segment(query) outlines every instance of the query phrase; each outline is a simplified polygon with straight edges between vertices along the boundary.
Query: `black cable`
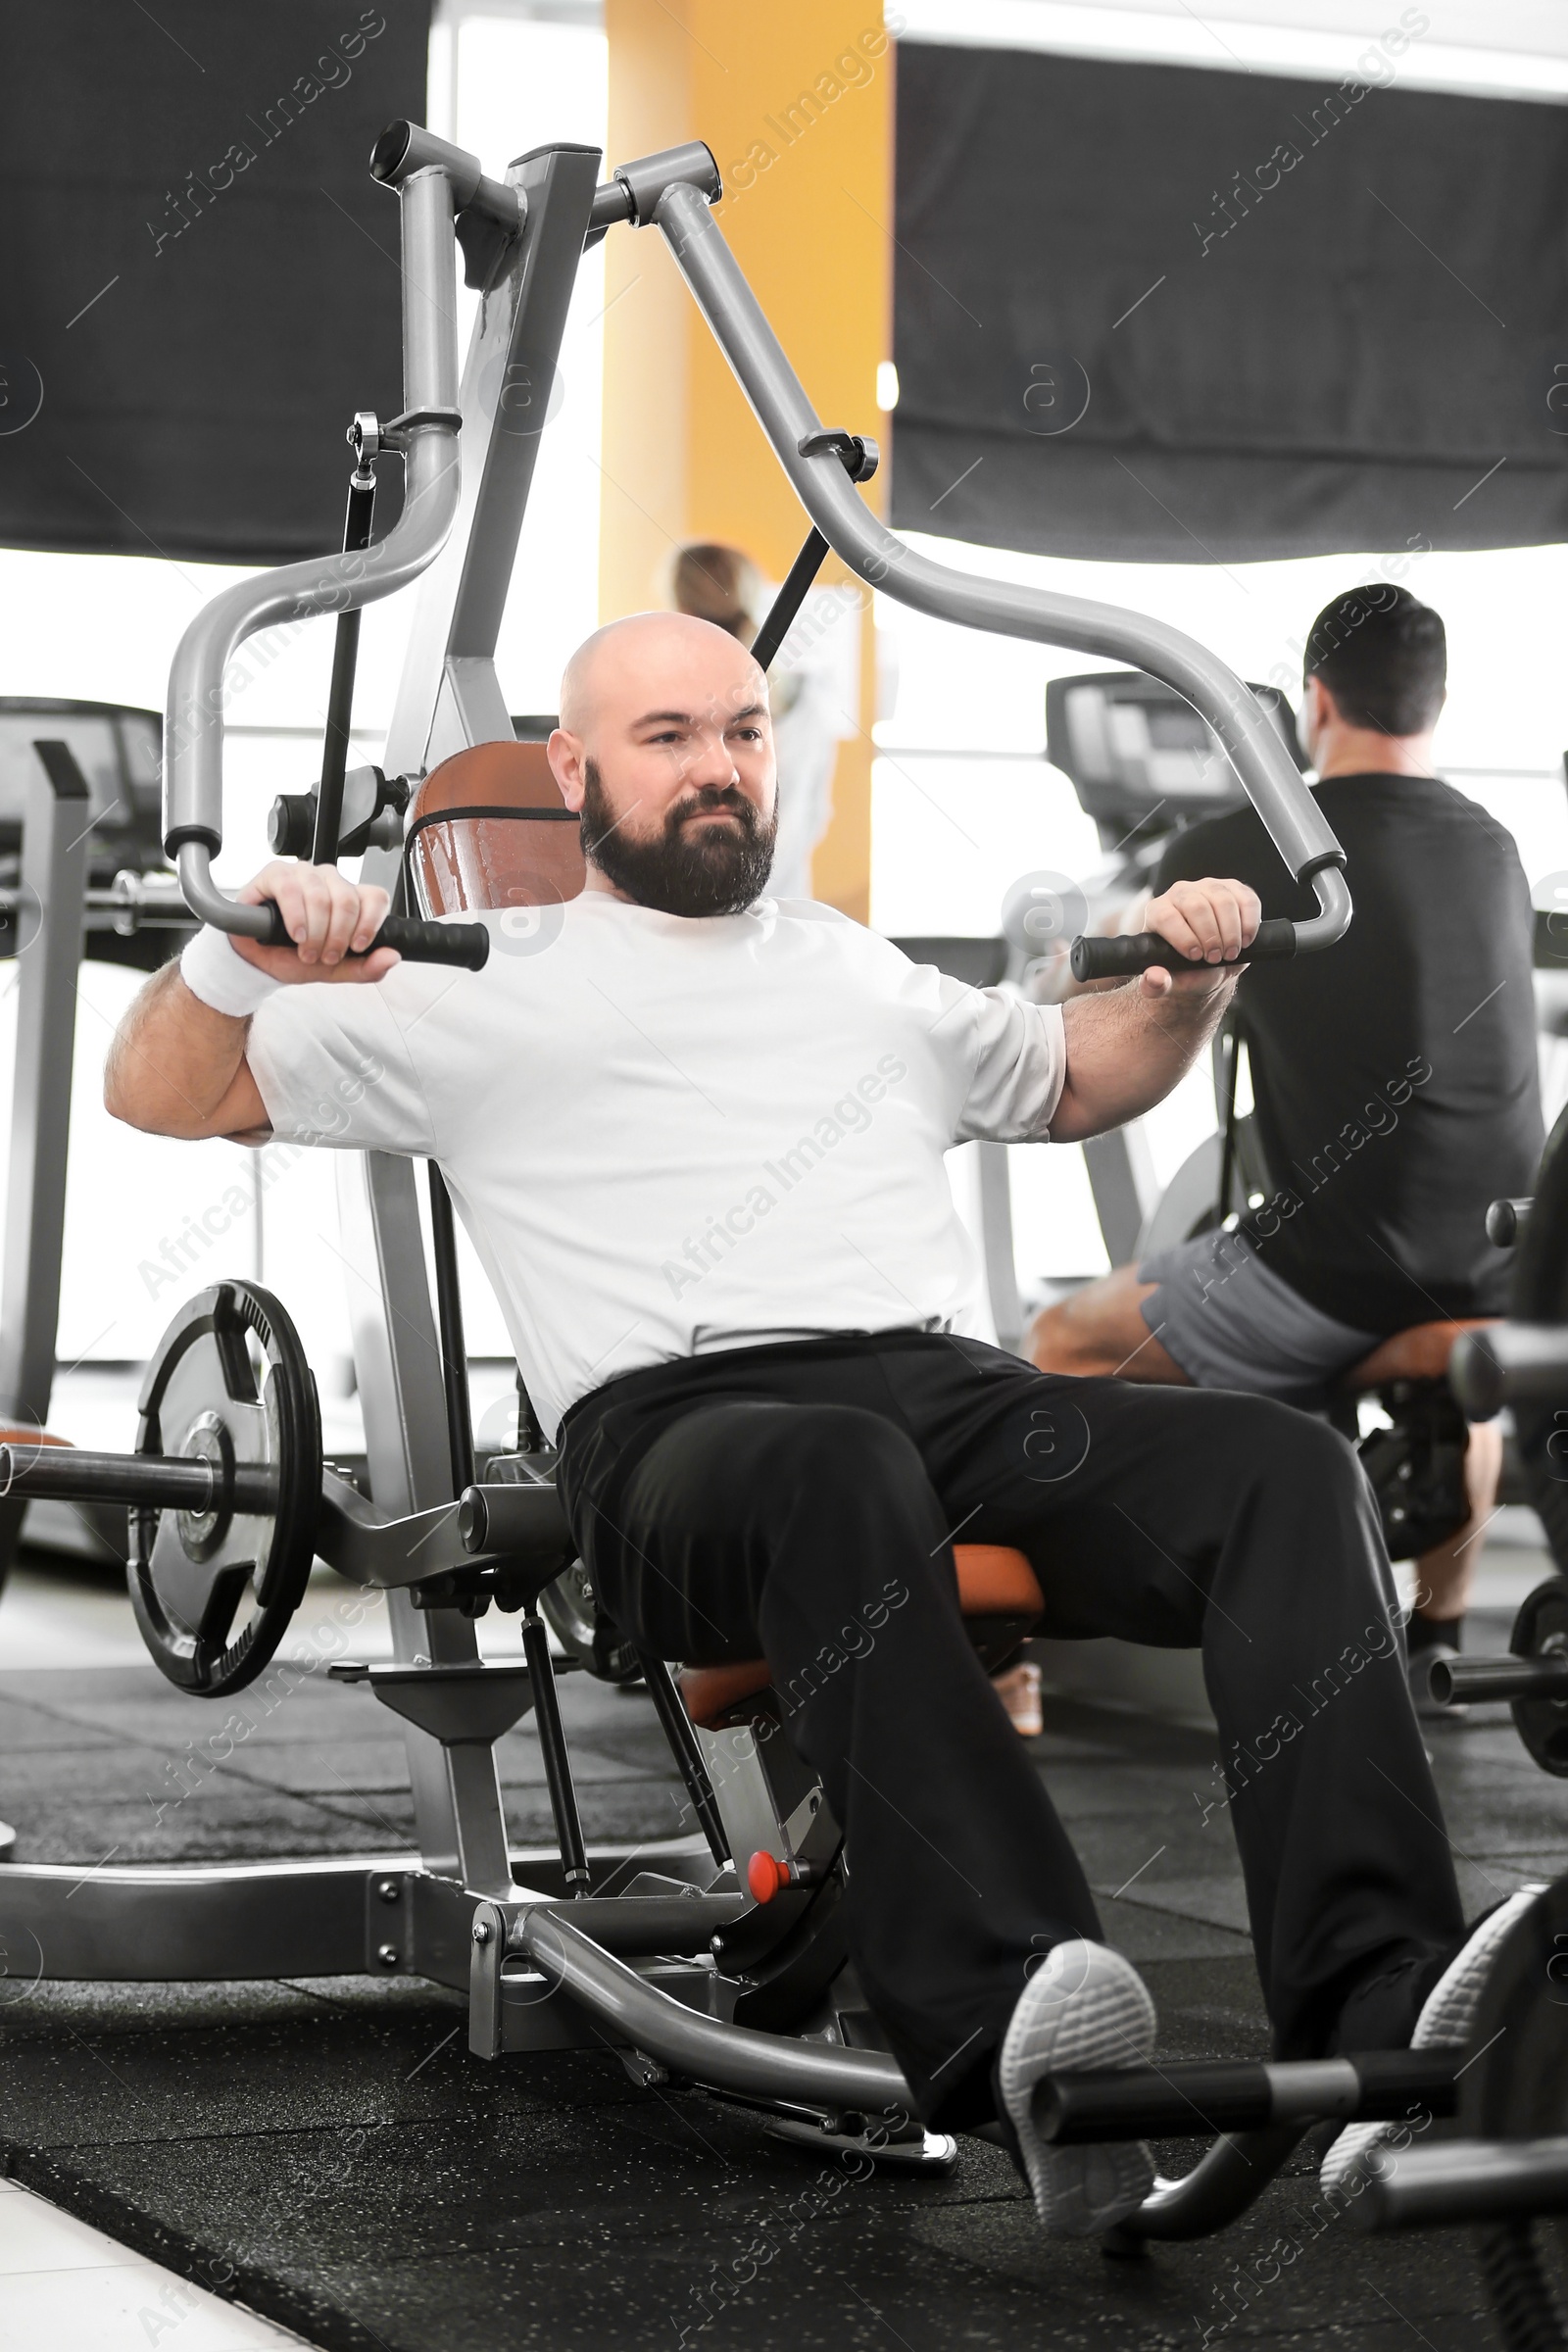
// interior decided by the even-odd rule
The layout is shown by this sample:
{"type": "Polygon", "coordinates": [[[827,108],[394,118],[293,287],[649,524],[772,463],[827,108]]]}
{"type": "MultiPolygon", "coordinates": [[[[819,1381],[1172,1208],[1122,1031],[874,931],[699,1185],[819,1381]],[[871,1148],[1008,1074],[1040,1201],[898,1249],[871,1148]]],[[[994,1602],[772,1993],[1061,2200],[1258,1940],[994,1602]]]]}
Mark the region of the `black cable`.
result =
{"type": "Polygon", "coordinates": [[[814,526],[807,538],[769,611],[760,625],[750,649],[764,674],[769,669],[828,552],[829,542],[814,526]]]}
{"type": "MultiPolygon", "coordinates": [[[[341,612],[337,620],[312,858],[317,865],[337,863],[361,618],[360,609],[341,612]]],[[[357,469],[351,477],[343,542],[344,555],[360,552],[370,543],[375,492],[374,474],[357,469]]]]}

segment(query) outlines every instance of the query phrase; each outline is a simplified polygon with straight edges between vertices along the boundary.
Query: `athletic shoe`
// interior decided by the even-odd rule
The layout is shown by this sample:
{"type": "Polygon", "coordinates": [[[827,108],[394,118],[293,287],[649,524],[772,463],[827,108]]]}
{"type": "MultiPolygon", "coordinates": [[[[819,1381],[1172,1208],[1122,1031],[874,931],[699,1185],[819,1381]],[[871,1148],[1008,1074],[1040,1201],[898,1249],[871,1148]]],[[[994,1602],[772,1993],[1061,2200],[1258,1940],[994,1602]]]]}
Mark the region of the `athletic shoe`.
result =
{"type": "MultiPolygon", "coordinates": [[[[1506,1936],[1545,1887],[1542,1882],[1522,1887],[1480,1918],[1425,2001],[1411,2037],[1411,2047],[1463,2047],[1470,2039],[1485,1984],[1493,1963],[1506,1936]]],[[[1321,2166],[1320,2183],[1326,2190],[1341,2189],[1353,2163],[1370,2151],[1388,2144],[1404,2127],[1397,2121],[1348,2124],[1333,2141],[1321,2166]]]]}
{"type": "Polygon", "coordinates": [[[1014,1728],[1022,1738],[1040,1737],[1043,1730],[1040,1668],[1025,1660],[1006,1672],[993,1677],[993,1685],[1014,1728]]]}
{"type": "Polygon", "coordinates": [[[997,2065],[997,2082],[1043,2226],[1054,2235],[1084,2238],[1106,2230],[1140,2203],[1152,2187],[1154,2166],[1143,2142],[1113,2142],[1057,2148],[1039,2137],[1032,2114],[1036,2085],[1051,2072],[1148,2066],[1154,2047],[1155,2014],[1152,1998],[1131,1963],[1107,1946],[1075,1938],[1054,1946],[1025,1984],[1004,2037],[997,2065]]]}

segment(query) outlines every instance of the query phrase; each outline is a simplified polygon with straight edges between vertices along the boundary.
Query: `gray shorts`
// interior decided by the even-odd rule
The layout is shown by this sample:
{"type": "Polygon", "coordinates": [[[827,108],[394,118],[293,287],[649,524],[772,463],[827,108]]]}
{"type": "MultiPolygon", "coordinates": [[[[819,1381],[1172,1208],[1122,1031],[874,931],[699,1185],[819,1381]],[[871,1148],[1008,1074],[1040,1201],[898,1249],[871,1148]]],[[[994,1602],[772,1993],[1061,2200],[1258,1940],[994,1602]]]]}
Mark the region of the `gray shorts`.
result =
{"type": "Polygon", "coordinates": [[[1140,1305],[1144,1321],[1196,1387],[1260,1394],[1300,1405],[1317,1404],[1335,1378],[1371,1352],[1383,1335],[1351,1328],[1314,1307],[1268,1267],[1251,1242],[1235,1232],[1209,1232],[1148,1258],[1138,1268],[1139,1281],[1159,1285],[1140,1305]]]}

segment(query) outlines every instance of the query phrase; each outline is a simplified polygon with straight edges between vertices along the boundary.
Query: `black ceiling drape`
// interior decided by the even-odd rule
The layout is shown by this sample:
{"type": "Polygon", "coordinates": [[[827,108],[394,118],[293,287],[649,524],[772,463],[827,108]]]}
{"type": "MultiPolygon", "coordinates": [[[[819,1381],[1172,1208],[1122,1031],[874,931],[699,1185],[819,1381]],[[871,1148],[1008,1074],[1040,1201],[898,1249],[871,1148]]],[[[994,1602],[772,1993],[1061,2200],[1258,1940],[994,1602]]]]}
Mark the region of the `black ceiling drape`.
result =
{"type": "Polygon", "coordinates": [[[270,563],[329,548],[340,535],[350,458],[342,437],[356,408],[401,408],[399,227],[397,201],[368,178],[369,148],[389,120],[424,117],[429,0],[270,1],[251,6],[160,0],[155,13],[120,0],[50,0],[8,12],[0,118],[0,543],[23,547],[270,563]]]}
{"type": "Polygon", "coordinates": [[[899,49],[895,353],[902,386],[893,438],[893,516],[897,525],[1041,553],[1152,561],[1225,561],[1322,553],[1535,544],[1568,538],[1568,109],[1401,90],[1395,56],[1369,50],[1363,82],[1328,85],[1268,76],[906,43],[899,49]]]}

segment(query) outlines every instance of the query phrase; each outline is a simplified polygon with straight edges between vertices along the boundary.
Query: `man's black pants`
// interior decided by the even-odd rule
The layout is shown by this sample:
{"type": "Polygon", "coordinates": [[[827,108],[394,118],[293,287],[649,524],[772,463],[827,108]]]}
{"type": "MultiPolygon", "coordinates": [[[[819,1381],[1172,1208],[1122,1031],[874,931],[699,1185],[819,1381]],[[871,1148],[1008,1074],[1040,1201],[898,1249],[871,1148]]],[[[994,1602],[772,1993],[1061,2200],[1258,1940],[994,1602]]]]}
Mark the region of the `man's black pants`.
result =
{"type": "Polygon", "coordinates": [[[862,1984],[928,2122],[962,2128],[991,2115],[990,2066],[1031,1965],[1058,1939],[1103,1936],[1084,1874],[1041,1781],[962,1633],[952,1542],[1013,1544],[1030,1557],[1046,1599],[1045,1632],[1201,1649],[1246,1882],[1256,1959],[1279,2056],[1400,2039],[1413,2022],[1412,1991],[1462,1929],[1450,1852],[1407,1689],[1391,1575],[1370,1492],[1349,1446],[1323,1425],[1268,1399],[1046,1375],[982,1342],[899,1330],[711,1352],[623,1376],[571,1408],[559,1472],[572,1530],[603,1604],[631,1641],[667,1658],[710,1664],[765,1653],[791,1713],[788,1735],[821,1779],[847,1841],[849,1944],[862,1984]]]}

